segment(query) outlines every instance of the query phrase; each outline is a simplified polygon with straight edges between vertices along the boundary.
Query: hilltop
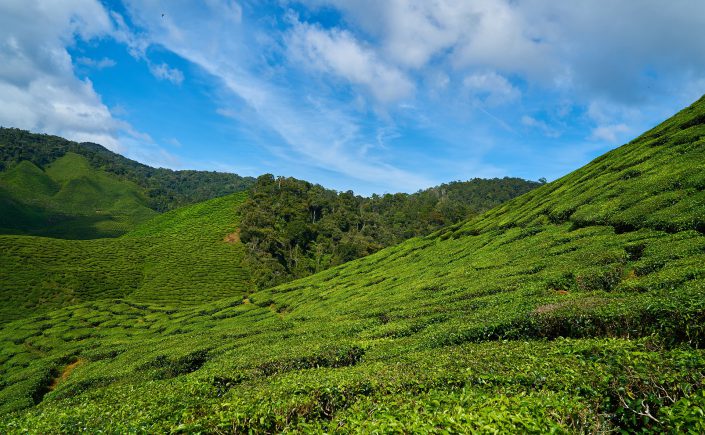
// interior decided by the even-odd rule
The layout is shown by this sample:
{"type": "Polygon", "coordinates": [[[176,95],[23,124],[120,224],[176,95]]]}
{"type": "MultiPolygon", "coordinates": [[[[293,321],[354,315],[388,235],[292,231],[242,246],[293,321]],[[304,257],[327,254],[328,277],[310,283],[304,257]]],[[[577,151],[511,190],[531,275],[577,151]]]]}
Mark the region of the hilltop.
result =
{"type": "MultiPolygon", "coordinates": [[[[205,302],[228,296],[239,295],[253,287],[253,275],[276,273],[276,261],[264,265],[251,259],[259,244],[240,244],[241,228],[252,242],[254,232],[275,232],[291,226],[265,223],[261,228],[251,219],[253,209],[265,208],[272,217],[283,219],[291,215],[290,211],[272,208],[296,205],[298,211],[310,206],[308,198],[283,192],[300,192],[296,188],[266,193],[259,181],[273,176],[259,177],[254,200],[247,193],[233,194],[183,207],[161,214],[149,207],[148,191],[126,177],[116,175],[129,173],[125,167],[152,170],[97,146],[73,143],[59,138],[6,129],[0,132],[0,138],[16,141],[5,147],[5,157],[22,158],[15,163],[11,158],[7,170],[0,172],[0,199],[4,206],[0,218],[0,233],[12,234],[19,237],[0,237],[2,267],[0,271],[0,323],[86,301],[119,297],[141,302],[149,301],[178,306],[205,302]],[[51,160],[43,169],[28,159],[40,162],[51,160]],[[99,155],[86,154],[86,149],[96,151],[99,155]],[[242,223],[243,205],[247,219],[242,223]],[[83,155],[67,149],[83,150],[83,155]]],[[[309,234],[321,245],[325,240],[314,231],[322,222],[352,233],[356,230],[350,222],[350,213],[357,213],[360,203],[382,205],[389,215],[406,215],[433,212],[454,222],[467,211],[483,209],[529,190],[539,183],[507,178],[453,183],[411,195],[401,194],[367,198],[316,187],[324,200],[312,204],[318,208],[318,219],[309,234]],[[450,204],[458,213],[450,214],[433,206],[450,204]],[[336,200],[339,207],[337,215],[329,214],[330,208],[336,209],[336,200]],[[351,207],[342,206],[348,198],[352,198],[351,207]]],[[[304,181],[280,177],[278,183],[287,186],[314,186],[304,181]]],[[[369,249],[351,252],[335,264],[369,254],[369,249]]],[[[395,239],[379,239],[374,245],[376,250],[401,240],[401,236],[395,239]]],[[[374,225],[387,230],[400,223],[381,221],[374,225]]],[[[328,238],[327,243],[343,245],[339,239],[328,238]]],[[[289,281],[297,276],[291,273],[278,282],[289,281]]],[[[330,267],[330,262],[319,262],[320,270],[330,267]]],[[[275,237],[284,241],[290,235],[285,232],[275,237]]],[[[432,225],[415,235],[429,233],[432,225]]],[[[301,248],[308,241],[300,237],[301,248]]],[[[367,237],[363,243],[374,243],[367,237]]],[[[289,220],[298,224],[298,217],[289,220]]]]}
{"type": "Polygon", "coordinates": [[[161,168],[153,168],[126,158],[97,144],[72,142],[59,137],[32,133],[18,129],[0,128],[0,204],[4,208],[0,220],[0,234],[25,234],[74,239],[90,239],[122,235],[161,212],[233,193],[247,190],[254,182],[253,178],[224,173],[201,171],[177,171],[161,168]]]}
{"type": "Polygon", "coordinates": [[[510,432],[705,431],[705,284],[704,191],[705,157],[705,97],[661,125],[578,170],[471,219],[297,281],[196,306],[166,308],[159,304],[133,302],[130,298],[94,300],[11,322],[1,328],[0,379],[0,427],[5,432],[137,431],[228,432],[510,432]]]}

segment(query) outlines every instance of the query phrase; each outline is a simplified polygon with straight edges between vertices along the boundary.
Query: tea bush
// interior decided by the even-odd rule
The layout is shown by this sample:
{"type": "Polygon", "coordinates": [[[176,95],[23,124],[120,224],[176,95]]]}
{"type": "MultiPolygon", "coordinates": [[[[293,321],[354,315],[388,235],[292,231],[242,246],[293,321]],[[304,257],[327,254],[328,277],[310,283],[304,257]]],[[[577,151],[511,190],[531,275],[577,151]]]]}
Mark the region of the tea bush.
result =
{"type": "MultiPolygon", "coordinates": [[[[705,238],[699,225],[704,206],[693,175],[705,172],[705,149],[701,142],[680,142],[689,129],[700,129],[705,106],[705,98],[646,134],[553,183],[541,187],[469,221],[277,287],[235,294],[210,302],[179,303],[164,277],[170,307],[161,300],[158,292],[115,290],[110,297],[71,301],[58,299],[50,310],[4,323],[0,328],[0,430],[7,433],[108,432],[201,432],[210,433],[339,432],[517,432],[521,433],[702,432],[705,377],[705,238]],[[84,360],[67,374],[68,363],[84,360]],[[641,206],[650,197],[650,208],[641,206]]],[[[12,254],[31,263],[35,251],[25,247],[12,254]]],[[[139,243],[143,236],[122,238],[123,243],[139,243]]],[[[174,224],[164,222],[165,239],[174,224]]]]}

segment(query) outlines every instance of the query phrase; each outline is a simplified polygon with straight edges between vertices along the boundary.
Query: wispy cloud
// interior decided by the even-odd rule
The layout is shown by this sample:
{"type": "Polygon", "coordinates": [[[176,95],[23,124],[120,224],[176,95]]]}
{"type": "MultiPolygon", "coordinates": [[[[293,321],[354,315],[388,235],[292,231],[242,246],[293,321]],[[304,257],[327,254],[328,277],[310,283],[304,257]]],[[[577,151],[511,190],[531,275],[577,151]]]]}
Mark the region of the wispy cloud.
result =
{"type": "Polygon", "coordinates": [[[473,73],[463,78],[463,86],[470,92],[473,97],[484,103],[492,106],[496,106],[512,102],[520,98],[521,94],[520,90],[509,82],[505,77],[494,72],[473,73]]]}
{"type": "Polygon", "coordinates": [[[157,78],[161,80],[166,80],[174,84],[179,85],[183,82],[184,78],[183,73],[179,69],[170,67],[165,63],[154,64],[148,61],[149,71],[157,78]]]}
{"type": "Polygon", "coordinates": [[[556,129],[550,126],[545,122],[537,119],[527,115],[521,117],[521,122],[524,126],[538,129],[540,131],[546,136],[550,138],[556,138],[560,137],[560,132],[556,129]]]}
{"type": "Polygon", "coordinates": [[[80,65],[100,70],[102,69],[114,67],[116,64],[115,60],[105,57],[101,59],[93,59],[85,57],[79,57],[75,59],[76,63],[80,65]]]}
{"type": "MultiPolygon", "coordinates": [[[[130,12],[143,27],[151,43],[160,45],[197,65],[220,82],[225,92],[248,106],[257,117],[257,124],[277,134],[289,149],[279,157],[288,157],[304,164],[358,179],[400,189],[418,188],[430,184],[427,179],[360,152],[367,142],[357,119],[345,107],[321,97],[302,98],[299,92],[262,75],[255,64],[244,61],[255,53],[247,48],[248,41],[242,37],[242,30],[232,18],[209,14],[210,26],[227,30],[216,36],[206,34],[186,15],[181,20],[177,12],[166,11],[171,17],[168,27],[154,17],[154,5],[133,3],[130,12]]],[[[302,27],[293,30],[303,32],[302,36],[321,56],[322,68],[330,68],[342,74],[347,71],[349,77],[359,83],[374,86],[375,80],[386,80],[387,84],[399,87],[398,83],[390,83],[396,73],[374,65],[375,59],[369,58],[367,53],[353,42],[348,35],[323,33],[318,29],[302,27]],[[329,44],[345,47],[355,58],[348,65],[342,56],[335,57],[329,44]]],[[[380,92],[383,99],[400,96],[399,90],[380,92]]],[[[221,110],[219,114],[228,116],[231,112],[221,110]]]]}
{"type": "Polygon", "coordinates": [[[618,144],[618,138],[630,132],[630,128],[625,124],[614,124],[612,125],[602,125],[595,128],[592,132],[590,136],[591,139],[604,141],[613,144],[618,144]]]}
{"type": "Polygon", "coordinates": [[[414,85],[410,79],[398,68],[386,62],[372,50],[362,45],[350,32],[339,29],[324,30],[319,26],[299,22],[294,18],[294,25],[285,38],[290,59],[293,64],[336,75],[345,79],[355,85],[361,85],[368,89],[376,99],[385,103],[394,102],[409,96],[413,93],[414,85]]]}
{"type": "MultiPolygon", "coordinates": [[[[705,6],[698,0],[621,2],[578,0],[573,2],[493,0],[307,0],[274,2],[122,0],[113,12],[97,0],[68,0],[60,2],[6,0],[0,6],[0,123],[101,143],[160,165],[182,166],[188,161],[165,152],[154,139],[134,129],[125,118],[160,137],[182,140],[184,155],[192,155],[193,140],[149,125],[153,120],[138,119],[139,109],[114,96],[130,91],[101,79],[132,62],[116,52],[102,53],[94,48],[112,37],[137,60],[139,80],[156,80],[154,89],[170,88],[172,95],[203,97],[204,116],[194,121],[194,131],[214,127],[211,140],[223,129],[232,135],[222,141],[235,144],[259,163],[247,163],[261,171],[293,171],[305,178],[326,175],[366,189],[408,191],[449,179],[484,174],[531,174],[553,154],[552,175],[568,170],[658,121],[705,92],[705,46],[701,43],[705,26],[705,6]],[[114,86],[104,99],[86,75],[102,86],[114,86]]],[[[183,116],[165,111],[161,117],[183,116]]]]}

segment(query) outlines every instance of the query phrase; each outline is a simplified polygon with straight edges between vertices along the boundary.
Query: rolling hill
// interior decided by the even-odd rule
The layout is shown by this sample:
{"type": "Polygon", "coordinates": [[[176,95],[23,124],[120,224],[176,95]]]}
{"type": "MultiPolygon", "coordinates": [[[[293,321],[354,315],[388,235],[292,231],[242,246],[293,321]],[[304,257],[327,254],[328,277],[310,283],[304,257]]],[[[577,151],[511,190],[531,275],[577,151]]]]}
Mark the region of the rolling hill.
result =
{"type": "Polygon", "coordinates": [[[275,177],[269,173],[258,177],[241,209],[242,218],[240,222],[242,240],[247,247],[246,263],[257,288],[266,288],[307,276],[354,259],[360,258],[413,237],[425,236],[442,227],[462,221],[538,187],[542,183],[515,178],[474,179],[443,184],[410,194],[400,193],[362,197],[350,191],[340,192],[290,177],[275,177]]]}
{"type": "MultiPolygon", "coordinates": [[[[705,97],[663,124],[561,179],[538,188],[470,220],[288,284],[193,306],[168,307],[117,293],[118,299],[95,299],[6,323],[0,331],[0,428],[4,432],[282,432],[514,432],[705,431],[705,243],[703,219],[705,208],[705,97]]],[[[172,224],[152,222],[167,233],[172,224]]],[[[17,262],[37,254],[17,254],[17,262]]]]}
{"type": "Polygon", "coordinates": [[[72,142],[55,136],[35,134],[20,129],[0,128],[0,201],[3,211],[0,215],[0,234],[24,234],[73,239],[90,239],[122,235],[159,213],[233,193],[247,190],[255,180],[233,174],[202,171],[177,171],[161,168],[152,168],[116,154],[97,144],[72,142]]]}
{"type": "Polygon", "coordinates": [[[71,239],[83,239],[118,236],[159,214],[147,206],[148,202],[142,189],[132,182],[117,179],[106,172],[93,169],[85,158],[70,152],[50,163],[44,171],[26,159],[4,172],[0,172],[0,200],[6,207],[0,217],[0,233],[30,234],[71,239]]]}
{"type": "Polygon", "coordinates": [[[246,193],[237,193],[168,212],[157,216],[120,238],[87,240],[68,240],[29,236],[0,236],[0,323],[28,315],[41,313],[60,307],[93,300],[115,298],[129,298],[136,302],[157,302],[165,306],[184,306],[242,294],[249,288],[249,273],[242,267],[243,245],[231,236],[237,234],[238,218],[237,209],[246,197],[246,193]]]}

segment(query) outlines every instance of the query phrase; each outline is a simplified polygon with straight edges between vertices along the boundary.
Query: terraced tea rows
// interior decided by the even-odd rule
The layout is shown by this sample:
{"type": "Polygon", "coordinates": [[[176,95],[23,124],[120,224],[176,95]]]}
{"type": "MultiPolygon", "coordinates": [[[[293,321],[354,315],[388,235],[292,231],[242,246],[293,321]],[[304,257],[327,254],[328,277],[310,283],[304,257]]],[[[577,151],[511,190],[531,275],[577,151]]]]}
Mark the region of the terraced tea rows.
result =
{"type": "Polygon", "coordinates": [[[690,431],[705,432],[705,239],[702,230],[705,147],[700,137],[705,119],[705,98],[647,134],[554,183],[547,184],[474,220],[282,286],[195,306],[171,308],[124,299],[87,302],[7,323],[0,329],[1,427],[5,432],[73,432],[82,431],[185,432],[530,432],[690,431]]]}
{"type": "Polygon", "coordinates": [[[132,182],[121,180],[106,172],[92,168],[86,158],[74,153],[68,153],[47,166],[45,171],[28,161],[23,161],[5,172],[0,172],[0,202],[3,206],[3,212],[0,216],[0,233],[11,234],[27,234],[74,239],[87,239],[101,237],[115,237],[123,234],[158,214],[150,209],[143,190],[132,182]]]}
{"type": "Polygon", "coordinates": [[[225,241],[226,237],[237,230],[237,208],[247,195],[238,193],[160,215],[122,238],[77,241],[23,236],[0,236],[0,262],[4,265],[0,270],[0,318],[5,322],[32,313],[40,313],[59,307],[97,299],[114,298],[129,298],[136,301],[153,301],[175,306],[192,304],[240,294],[248,289],[250,279],[241,264],[244,249],[241,244],[225,241]]]}

